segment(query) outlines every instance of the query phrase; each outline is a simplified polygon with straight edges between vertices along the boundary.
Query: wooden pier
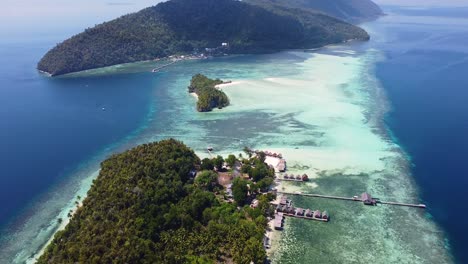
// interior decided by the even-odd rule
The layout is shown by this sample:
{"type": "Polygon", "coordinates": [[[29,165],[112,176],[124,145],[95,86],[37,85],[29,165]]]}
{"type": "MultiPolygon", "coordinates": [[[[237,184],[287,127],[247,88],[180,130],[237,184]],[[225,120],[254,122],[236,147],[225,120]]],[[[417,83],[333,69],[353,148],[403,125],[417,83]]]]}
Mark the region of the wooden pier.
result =
{"type": "Polygon", "coordinates": [[[297,195],[309,197],[323,198],[327,199],[344,200],[351,201],[362,202],[366,205],[370,205],[383,204],[408,207],[421,208],[426,208],[426,205],[422,204],[412,204],[406,203],[392,202],[380,201],[379,199],[373,198],[368,194],[367,193],[363,193],[360,198],[357,196],[351,197],[329,196],[331,195],[309,194],[294,192],[285,192],[277,191],[277,193],[288,195],[297,195]]]}
{"type": "Polygon", "coordinates": [[[291,179],[278,178],[275,180],[282,181],[297,182],[307,182],[303,180],[291,179]]]}
{"type": "Polygon", "coordinates": [[[387,202],[379,201],[376,203],[391,205],[402,206],[409,207],[424,208],[422,209],[426,208],[426,205],[424,204],[409,204],[405,203],[391,202],[387,202]]]}
{"type": "Polygon", "coordinates": [[[167,64],[160,66],[151,70],[153,71],[151,72],[155,73],[162,69],[167,67],[171,65],[176,63],[178,61],[176,60],[173,61],[167,64]]]}

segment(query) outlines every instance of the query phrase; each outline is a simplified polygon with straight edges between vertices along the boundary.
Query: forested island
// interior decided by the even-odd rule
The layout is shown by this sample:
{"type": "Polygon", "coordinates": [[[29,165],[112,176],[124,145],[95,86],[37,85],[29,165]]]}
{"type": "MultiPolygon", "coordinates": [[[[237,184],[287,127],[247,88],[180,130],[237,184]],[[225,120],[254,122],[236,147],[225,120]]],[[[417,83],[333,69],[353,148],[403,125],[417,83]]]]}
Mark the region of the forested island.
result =
{"type": "Polygon", "coordinates": [[[263,263],[266,257],[263,241],[268,217],[275,212],[269,201],[275,199],[275,194],[266,192],[273,181],[274,172],[264,161],[266,156],[262,155],[242,159],[230,154],[225,160],[220,156],[200,161],[193,151],[177,140],[170,139],[155,143],[142,145],[123,153],[114,155],[101,163],[101,170],[84,200],[64,230],[57,232],[54,238],[38,261],[39,264],[46,263],[217,263],[221,262],[250,263],[263,263]],[[232,194],[227,194],[217,177],[222,174],[231,176],[232,194]],[[257,200],[255,208],[248,206],[252,198],[257,200]],[[235,170],[238,175],[233,177],[235,170]]]}
{"type": "Polygon", "coordinates": [[[190,84],[188,88],[189,93],[194,93],[198,96],[197,107],[197,111],[202,112],[208,112],[215,108],[219,108],[220,109],[229,105],[230,103],[229,99],[225,93],[219,89],[216,88],[216,86],[225,83],[219,79],[211,79],[201,74],[197,74],[192,77],[190,84]]]}
{"type": "Polygon", "coordinates": [[[287,49],[299,49],[314,48],[334,43],[339,43],[353,39],[366,40],[370,37],[363,29],[324,14],[304,9],[267,3],[261,5],[232,0],[170,0],[145,9],[87,29],[52,48],[38,63],[38,69],[53,76],[113,65],[161,58],[176,54],[190,54],[221,46],[222,42],[228,44],[230,54],[243,53],[264,53],[287,49]]]}
{"type": "Polygon", "coordinates": [[[262,6],[266,6],[277,5],[306,10],[313,12],[321,12],[339,19],[353,23],[359,23],[365,21],[376,19],[384,14],[379,6],[370,0],[293,0],[244,0],[245,2],[262,6]]]}

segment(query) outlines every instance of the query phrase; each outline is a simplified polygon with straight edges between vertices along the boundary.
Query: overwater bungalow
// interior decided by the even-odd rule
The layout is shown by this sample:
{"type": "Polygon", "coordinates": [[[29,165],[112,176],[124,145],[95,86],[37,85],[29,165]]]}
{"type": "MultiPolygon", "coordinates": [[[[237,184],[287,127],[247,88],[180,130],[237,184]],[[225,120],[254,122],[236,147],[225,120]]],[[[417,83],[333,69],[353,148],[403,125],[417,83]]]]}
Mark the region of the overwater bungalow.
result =
{"type": "Polygon", "coordinates": [[[296,211],[296,215],[299,216],[303,216],[304,214],[304,209],[300,208],[297,208],[296,211]]]}
{"type": "Polygon", "coordinates": [[[322,216],[321,212],[318,210],[316,210],[313,215],[314,218],[321,218],[322,216]]]}
{"type": "Polygon", "coordinates": [[[284,179],[289,179],[289,175],[288,174],[284,174],[283,178],[284,176],[284,179]]]}
{"type": "Polygon", "coordinates": [[[297,180],[302,180],[301,176],[299,175],[298,175],[294,178],[297,180]]]}
{"type": "Polygon", "coordinates": [[[361,201],[366,205],[376,205],[377,202],[376,199],[372,198],[372,196],[366,192],[361,194],[361,201]]]}
{"type": "Polygon", "coordinates": [[[322,219],[324,219],[328,220],[329,218],[327,211],[324,211],[322,214],[322,219]]]}
{"type": "Polygon", "coordinates": [[[281,159],[277,166],[277,170],[280,172],[284,172],[286,169],[286,164],[285,160],[281,159]]]}
{"type": "Polygon", "coordinates": [[[294,215],[295,213],[295,208],[291,206],[289,207],[285,210],[286,213],[294,215]]]}
{"type": "Polygon", "coordinates": [[[313,215],[313,211],[309,210],[311,209],[306,209],[305,212],[305,216],[308,217],[312,217],[313,215]]]}
{"type": "Polygon", "coordinates": [[[308,181],[308,179],[309,179],[307,174],[303,174],[302,177],[302,181],[308,181]]]}

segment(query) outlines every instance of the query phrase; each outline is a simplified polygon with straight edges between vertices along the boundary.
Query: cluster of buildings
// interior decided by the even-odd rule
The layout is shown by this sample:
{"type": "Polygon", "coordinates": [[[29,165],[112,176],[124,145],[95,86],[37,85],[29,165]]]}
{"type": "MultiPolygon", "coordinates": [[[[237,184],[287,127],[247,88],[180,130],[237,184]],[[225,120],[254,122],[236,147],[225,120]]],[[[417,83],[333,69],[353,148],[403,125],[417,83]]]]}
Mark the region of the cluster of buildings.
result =
{"type": "MultiPolygon", "coordinates": [[[[281,153],[277,153],[266,151],[262,152],[267,156],[273,157],[276,158],[282,159],[282,155],[281,153]]],[[[255,150],[254,152],[257,154],[262,151],[255,150]]]]}
{"type": "Polygon", "coordinates": [[[329,217],[327,212],[326,211],[322,212],[319,210],[312,210],[308,209],[296,208],[292,206],[283,206],[279,205],[276,210],[278,212],[291,216],[301,217],[310,218],[314,218],[318,220],[323,220],[328,221],[329,217]]]}
{"type": "Polygon", "coordinates": [[[293,207],[291,200],[288,200],[286,196],[282,196],[278,205],[277,205],[274,222],[274,228],[277,230],[283,230],[284,224],[285,216],[300,218],[312,220],[316,220],[325,222],[329,222],[329,216],[326,211],[322,212],[319,210],[313,210],[309,209],[297,208],[293,207]]]}
{"type": "Polygon", "coordinates": [[[211,56],[224,56],[228,55],[227,53],[230,48],[230,44],[228,42],[224,42],[220,44],[220,46],[212,48],[207,48],[209,47],[204,48],[203,52],[202,52],[198,49],[194,49],[193,53],[191,53],[195,56],[200,56],[204,57],[211,56]]]}

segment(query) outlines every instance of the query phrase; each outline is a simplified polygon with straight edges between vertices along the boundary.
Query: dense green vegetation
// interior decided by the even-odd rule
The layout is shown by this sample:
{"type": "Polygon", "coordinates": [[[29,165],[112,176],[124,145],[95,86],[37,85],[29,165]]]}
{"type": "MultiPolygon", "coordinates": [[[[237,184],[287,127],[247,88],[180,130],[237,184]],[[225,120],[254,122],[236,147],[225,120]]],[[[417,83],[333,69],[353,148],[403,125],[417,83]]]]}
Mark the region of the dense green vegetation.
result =
{"type": "Polygon", "coordinates": [[[83,203],[64,230],[57,233],[37,263],[205,263],[228,262],[232,260],[236,263],[262,263],[265,259],[265,251],[262,244],[265,228],[267,224],[266,214],[272,212],[268,202],[272,199],[271,195],[258,195],[259,205],[256,209],[247,206],[239,208],[234,204],[224,202],[212,192],[218,188],[213,171],[202,171],[193,182],[191,172],[200,165],[200,160],[192,151],[180,142],[173,140],[166,140],[158,143],[146,144],[120,154],[112,156],[101,164],[101,170],[83,203]]]}
{"type": "Polygon", "coordinates": [[[262,5],[280,5],[292,8],[296,8],[305,9],[311,11],[321,12],[334,17],[340,19],[354,23],[358,23],[363,21],[375,19],[382,15],[383,13],[379,6],[370,0],[297,0],[245,0],[245,2],[262,5]]]}
{"type": "Polygon", "coordinates": [[[174,54],[187,54],[196,49],[215,48],[225,42],[229,42],[229,53],[253,53],[270,52],[282,49],[305,48],[312,48],[353,39],[367,39],[368,35],[364,30],[326,15],[272,4],[252,5],[243,1],[227,0],[171,0],[151,7],[87,29],[83,32],[59,44],[48,52],[38,63],[38,69],[54,75],[58,75],[117,64],[155,59],[174,54]]]}
{"type": "Polygon", "coordinates": [[[234,200],[240,205],[244,205],[249,199],[248,193],[264,192],[268,191],[269,187],[273,184],[275,175],[274,169],[268,166],[265,162],[265,154],[261,152],[259,155],[242,160],[241,172],[247,174],[250,180],[246,180],[241,178],[234,179],[232,188],[234,200]]]}
{"type": "Polygon", "coordinates": [[[198,111],[203,112],[211,111],[214,108],[222,108],[228,106],[230,102],[226,94],[222,91],[214,87],[224,82],[218,79],[214,80],[200,74],[197,74],[192,77],[189,88],[188,89],[190,93],[195,93],[198,95],[197,108],[198,111]]]}

